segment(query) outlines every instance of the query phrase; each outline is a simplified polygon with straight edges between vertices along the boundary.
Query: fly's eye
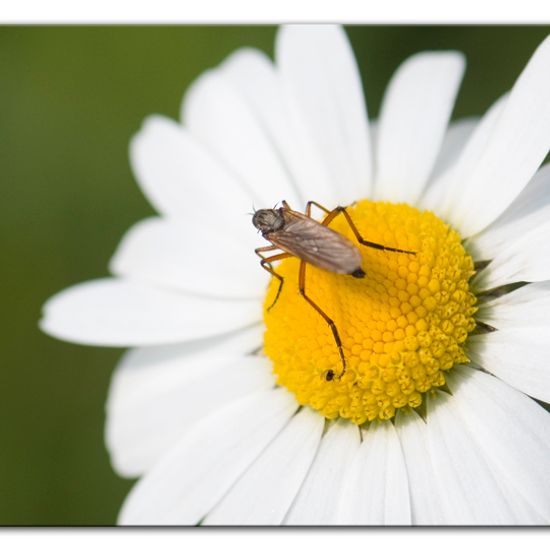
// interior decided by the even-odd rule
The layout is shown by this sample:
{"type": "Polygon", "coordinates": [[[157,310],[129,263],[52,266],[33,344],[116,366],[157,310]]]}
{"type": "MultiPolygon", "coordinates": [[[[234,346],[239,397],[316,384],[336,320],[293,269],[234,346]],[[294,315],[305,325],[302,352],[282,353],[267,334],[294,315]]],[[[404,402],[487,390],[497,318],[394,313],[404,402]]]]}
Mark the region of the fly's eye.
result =
{"type": "Polygon", "coordinates": [[[334,378],[334,372],[331,368],[324,373],[324,377],[326,381],[332,381],[334,378]]]}

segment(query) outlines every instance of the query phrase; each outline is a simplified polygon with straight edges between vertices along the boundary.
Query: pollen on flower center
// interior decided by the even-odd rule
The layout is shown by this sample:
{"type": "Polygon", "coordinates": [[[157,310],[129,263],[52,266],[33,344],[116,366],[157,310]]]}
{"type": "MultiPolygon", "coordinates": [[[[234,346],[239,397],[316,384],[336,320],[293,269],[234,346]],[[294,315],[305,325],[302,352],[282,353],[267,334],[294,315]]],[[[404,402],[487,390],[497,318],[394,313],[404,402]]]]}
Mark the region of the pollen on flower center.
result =
{"type": "MultiPolygon", "coordinates": [[[[408,406],[419,407],[425,392],[445,384],[444,373],[456,364],[469,362],[464,350],[465,340],[476,324],[474,318],[476,298],[470,290],[468,282],[474,272],[473,261],[463,248],[459,234],[431,212],[422,212],[410,206],[364,200],[347,209],[364,239],[391,247],[414,251],[415,255],[376,250],[357,244],[363,258],[362,266],[367,275],[361,280],[348,275],[333,274],[308,264],[306,274],[306,294],[336,323],[348,368],[342,379],[326,380],[326,374],[330,369],[337,375],[342,372],[342,364],[332,332],[324,319],[299,293],[298,280],[299,259],[295,258],[284,259],[275,269],[285,280],[277,304],[268,311],[278,289],[278,279],[271,281],[264,304],[265,335],[264,340],[265,353],[272,361],[278,383],[293,392],[300,404],[312,407],[328,418],[344,417],[359,425],[368,420],[393,418],[397,409],[408,406]]],[[[345,219],[340,215],[330,224],[331,228],[357,242],[345,219]]]]}

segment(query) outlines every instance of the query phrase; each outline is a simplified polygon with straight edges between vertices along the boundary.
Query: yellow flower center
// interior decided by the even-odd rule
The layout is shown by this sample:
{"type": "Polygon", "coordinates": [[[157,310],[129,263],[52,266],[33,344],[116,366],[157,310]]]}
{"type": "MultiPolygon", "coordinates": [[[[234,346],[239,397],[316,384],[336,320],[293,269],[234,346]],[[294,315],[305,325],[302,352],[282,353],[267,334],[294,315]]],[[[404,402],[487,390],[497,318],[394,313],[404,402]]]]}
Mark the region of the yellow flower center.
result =
{"type": "Polygon", "coordinates": [[[340,379],[343,366],[333,333],[325,320],[299,293],[298,271],[300,260],[296,258],[285,259],[275,269],[285,280],[277,303],[268,311],[275,298],[279,282],[275,277],[271,281],[264,304],[265,335],[264,340],[265,353],[272,361],[278,383],[293,392],[300,404],[314,408],[327,418],[344,417],[357,424],[376,419],[391,419],[401,407],[418,407],[429,389],[445,385],[444,373],[456,364],[469,362],[464,350],[465,339],[475,326],[476,299],[467,283],[474,272],[473,261],[463,248],[459,234],[431,212],[422,212],[410,206],[364,200],[347,209],[364,239],[390,247],[414,251],[415,255],[377,250],[358,244],[345,218],[339,215],[329,226],[355,243],[362,254],[362,267],[366,274],[363,279],[328,272],[308,264],[306,270],[306,294],[335,322],[348,368],[340,379]],[[329,371],[334,371],[334,379],[327,380],[329,371]]]}

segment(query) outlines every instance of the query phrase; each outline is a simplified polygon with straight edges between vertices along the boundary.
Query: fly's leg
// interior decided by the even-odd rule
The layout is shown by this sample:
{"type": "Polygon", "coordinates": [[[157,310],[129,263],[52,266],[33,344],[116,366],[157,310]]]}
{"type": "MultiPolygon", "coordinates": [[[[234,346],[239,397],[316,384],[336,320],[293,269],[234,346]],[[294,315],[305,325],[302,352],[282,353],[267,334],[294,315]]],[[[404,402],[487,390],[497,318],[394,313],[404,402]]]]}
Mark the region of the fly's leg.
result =
{"type": "MultiPolygon", "coordinates": [[[[341,379],[346,371],[346,362],[339,334],[336,326],[333,320],[306,294],[305,284],[306,264],[304,260],[300,260],[299,277],[299,292],[303,297],[323,318],[328,324],[333,334],[339,353],[342,363],[342,372],[335,378],[341,379]]],[[[325,374],[325,380],[330,381],[334,379],[335,375],[333,370],[329,369],[325,374]]]]}
{"type": "Polygon", "coordinates": [[[274,306],[278,300],[284,283],[284,278],[275,272],[271,264],[272,261],[280,260],[291,257],[291,254],[287,253],[282,253],[271,257],[267,259],[262,259],[260,263],[263,268],[270,273],[279,280],[279,286],[275,298],[273,302],[267,309],[269,312],[274,306]]]}
{"type": "Polygon", "coordinates": [[[279,286],[277,291],[276,296],[273,302],[267,309],[267,311],[270,311],[277,301],[280,295],[284,281],[283,277],[276,273],[271,264],[271,262],[284,259],[290,257],[291,255],[287,253],[282,253],[274,255],[269,258],[265,258],[262,254],[262,252],[266,252],[273,251],[277,249],[277,247],[273,245],[270,246],[262,247],[255,249],[255,252],[261,259],[260,265],[273,276],[279,280],[279,286]]]}
{"type": "Polygon", "coordinates": [[[410,254],[416,254],[416,252],[390,247],[364,239],[355,225],[345,207],[339,206],[330,211],[321,205],[313,201],[307,202],[306,215],[310,216],[311,205],[315,205],[328,214],[322,222],[322,225],[327,226],[333,221],[336,216],[343,214],[346,219],[356,238],[360,244],[373,248],[386,251],[410,254]]]}
{"type": "MultiPolygon", "coordinates": [[[[306,206],[305,213],[307,217],[311,217],[311,209],[312,205],[314,205],[318,208],[325,212],[327,214],[331,214],[331,211],[318,203],[314,201],[307,201],[306,206]]],[[[325,225],[324,222],[323,225],[325,225]]]]}
{"type": "Polygon", "coordinates": [[[277,250],[277,247],[274,245],[267,245],[269,246],[260,247],[255,249],[254,251],[256,255],[257,255],[262,259],[266,259],[263,255],[264,252],[268,252],[277,250]]]}

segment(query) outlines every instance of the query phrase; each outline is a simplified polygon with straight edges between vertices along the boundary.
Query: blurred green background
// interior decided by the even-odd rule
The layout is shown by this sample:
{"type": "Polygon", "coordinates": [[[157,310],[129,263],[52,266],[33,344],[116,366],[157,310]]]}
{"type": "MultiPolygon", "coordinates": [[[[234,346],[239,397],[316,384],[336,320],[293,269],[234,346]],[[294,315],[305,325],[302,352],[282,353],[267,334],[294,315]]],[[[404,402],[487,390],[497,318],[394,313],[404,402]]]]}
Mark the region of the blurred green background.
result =
{"type": "MultiPolygon", "coordinates": [[[[107,275],[107,263],[126,228],[152,211],[133,180],[127,157],[127,143],[146,115],[159,112],[176,118],[183,90],[205,69],[217,64],[234,49],[248,44],[272,54],[275,27],[172,27],[85,27],[0,27],[0,238],[1,276],[0,524],[69,525],[112,524],[131,483],[113,474],[103,442],[104,405],[112,370],[123,351],[82,347],[52,340],[37,329],[42,304],[51,294],[80,281],[107,275]]],[[[453,117],[480,114],[512,84],[536,47],[550,31],[550,27],[477,27],[357,26],[347,28],[362,72],[371,117],[377,115],[384,87],[397,65],[410,54],[421,49],[458,49],[466,52],[468,68],[453,117]]]]}

